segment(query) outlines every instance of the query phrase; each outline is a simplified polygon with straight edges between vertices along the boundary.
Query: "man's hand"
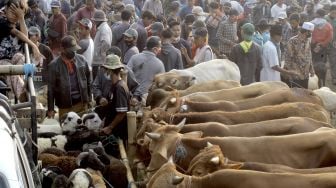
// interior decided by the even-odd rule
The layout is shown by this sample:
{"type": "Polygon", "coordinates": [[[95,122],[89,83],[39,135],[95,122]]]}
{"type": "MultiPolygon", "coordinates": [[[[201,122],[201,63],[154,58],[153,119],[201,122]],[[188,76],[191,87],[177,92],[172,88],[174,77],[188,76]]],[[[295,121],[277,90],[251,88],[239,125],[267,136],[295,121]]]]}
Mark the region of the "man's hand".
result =
{"type": "Polygon", "coordinates": [[[49,119],[54,119],[55,115],[55,111],[53,110],[49,111],[48,110],[47,115],[49,119]]]}
{"type": "Polygon", "coordinates": [[[10,8],[10,12],[11,10],[14,15],[15,13],[16,18],[20,20],[24,20],[25,10],[19,7],[14,4],[11,4],[10,8]]]}
{"type": "Polygon", "coordinates": [[[136,97],[132,97],[131,102],[130,100],[130,105],[133,106],[134,106],[138,105],[139,101],[138,100],[136,97]]]}
{"type": "Polygon", "coordinates": [[[101,129],[100,133],[102,134],[109,135],[112,133],[112,128],[109,126],[106,127],[102,129],[101,129]]]}
{"type": "Polygon", "coordinates": [[[106,106],[108,103],[107,99],[103,97],[103,99],[102,97],[99,101],[99,105],[104,106],[106,106]]]}

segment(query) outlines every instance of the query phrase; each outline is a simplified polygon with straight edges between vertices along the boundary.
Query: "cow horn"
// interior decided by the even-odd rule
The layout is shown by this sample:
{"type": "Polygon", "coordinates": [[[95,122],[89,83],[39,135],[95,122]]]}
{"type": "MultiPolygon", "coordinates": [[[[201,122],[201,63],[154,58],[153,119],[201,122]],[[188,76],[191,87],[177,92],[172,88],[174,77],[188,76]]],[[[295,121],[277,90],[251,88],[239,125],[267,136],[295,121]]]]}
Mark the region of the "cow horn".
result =
{"type": "Polygon", "coordinates": [[[153,114],[153,118],[156,119],[159,117],[154,113],[153,114]]]}
{"type": "Polygon", "coordinates": [[[161,138],[161,134],[157,133],[151,133],[145,132],[146,136],[147,136],[151,139],[153,140],[157,140],[161,138]]]}
{"type": "Polygon", "coordinates": [[[212,147],[214,145],[209,142],[207,142],[207,147],[212,147]]]}
{"type": "Polygon", "coordinates": [[[186,118],[182,118],[184,119],[177,125],[176,126],[178,129],[179,132],[184,126],[186,122],[186,118]]]}
{"type": "Polygon", "coordinates": [[[173,176],[172,180],[172,184],[175,185],[177,185],[181,183],[184,179],[184,177],[177,176],[173,176]]]}
{"type": "Polygon", "coordinates": [[[210,160],[211,163],[215,165],[219,165],[220,160],[218,156],[214,156],[216,157],[212,157],[210,160]]]}
{"type": "Polygon", "coordinates": [[[170,99],[170,102],[171,104],[175,104],[177,100],[174,96],[173,98],[170,99]]]}
{"type": "Polygon", "coordinates": [[[158,82],[157,85],[157,87],[161,88],[163,85],[163,83],[162,82],[158,82]]]}
{"type": "Polygon", "coordinates": [[[171,155],[168,160],[169,163],[173,163],[174,165],[173,157],[171,155]]]}

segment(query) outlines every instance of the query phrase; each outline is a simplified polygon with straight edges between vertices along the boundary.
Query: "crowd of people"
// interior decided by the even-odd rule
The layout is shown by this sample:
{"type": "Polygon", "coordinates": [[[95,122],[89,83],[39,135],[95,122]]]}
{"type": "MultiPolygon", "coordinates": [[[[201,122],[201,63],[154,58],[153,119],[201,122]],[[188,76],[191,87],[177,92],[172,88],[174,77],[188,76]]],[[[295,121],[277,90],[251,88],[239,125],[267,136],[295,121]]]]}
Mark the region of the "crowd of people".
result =
{"type": "MultiPolygon", "coordinates": [[[[69,0],[9,0],[0,4],[0,65],[24,63],[23,49],[22,44],[27,43],[31,50],[32,61],[38,69],[35,78],[36,87],[48,85],[48,117],[54,117],[56,104],[60,117],[71,110],[82,114],[95,103],[97,113],[105,119],[103,133],[109,134],[118,132],[118,136],[123,137],[127,134],[125,129],[126,113],[129,108],[144,101],[155,75],[175,69],[184,69],[209,60],[226,58],[237,64],[240,70],[242,86],[258,81],[284,81],[291,87],[308,87],[308,79],[315,74],[314,64],[324,65],[329,61],[333,85],[336,83],[336,3],[329,0],[286,0],[267,1],[263,0],[178,0],[174,1],[162,0],[81,0],[77,1],[69,0]]],[[[19,99],[24,89],[22,77],[8,77],[2,80],[14,88],[15,98],[19,99]]]]}

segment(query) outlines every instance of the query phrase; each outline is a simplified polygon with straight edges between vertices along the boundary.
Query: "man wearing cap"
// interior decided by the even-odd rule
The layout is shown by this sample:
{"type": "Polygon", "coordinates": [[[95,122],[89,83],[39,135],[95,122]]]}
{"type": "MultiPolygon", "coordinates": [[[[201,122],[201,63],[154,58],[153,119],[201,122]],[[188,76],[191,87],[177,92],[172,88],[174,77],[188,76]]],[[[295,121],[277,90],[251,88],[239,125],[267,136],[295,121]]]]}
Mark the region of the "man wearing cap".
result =
{"type": "Polygon", "coordinates": [[[204,22],[206,18],[207,14],[208,13],[203,12],[203,11],[202,7],[198,6],[194,6],[192,10],[192,14],[194,14],[196,19],[196,20],[200,20],[204,22]]]}
{"type": "Polygon", "coordinates": [[[91,77],[92,75],[92,63],[94,51],[94,43],[90,35],[93,25],[89,18],[84,18],[77,23],[79,23],[80,39],[79,43],[78,43],[81,48],[81,49],[77,51],[77,53],[83,55],[87,61],[90,72],[91,77]]]}
{"type": "Polygon", "coordinates": [[[47,30],[49,45],[54,55],[54,56],[58,56],[60,52],[61,43],[61,39],[66,35],[67,29],[67,22],[65,16],[61,13],[60,8],[60,2],[57,0],[53,0],[51,3],[52,15],[49,20],[48,28],[47,30]]]}
{"type": "Polygon", "coordinates": [[[238,65],[240,71],[241,77],[241,81],[239,82],[243,85],[247,85],[254,82],[259,81],[261,66],[262,66],[261,51],[261,47],[257,44],[253,42],[252,43],[252,38],[255,31],[253,24],[249,23],[245,23],[241,28],[241,35],[243,39],[243,41],[233,47],[229,56],[229,59],[238,65]]]}
{"type": "Polygon", "coordinates": [[[65,36],[61,41],[61,52],[59,56],[51,62],[48,66],[48,74],[49,78],[48,83],[48,117],[53,118],[55,113],[54,106],[55,104],[59,109],[59,117],[62,117],[66,112],[73,111],[79,113],[86,113],[87,105],[90,101],[91,95],[91,82],[89,68],[87,63],[84,57],[75,52],[81,48],[77,44],[75,38],[71,36],[65,36]]]}
{"type": "Polygon", "coordinates": [[[158,57],[163,63],[165,67],[166,72],[167,72],[173,69],[183,69],[183,64],[182,59],[181,52],[177,49],[171,44],[173,35],[172,31],[168,29],[164,29],[161,34],[162,44],[161,51],[158,55],[158,57]]]}
{"type": "Polygon", "coordinates": [[[284,69],[295,71],[300,75],[296,76],[288,76],[285,81],[291,87],[297,87],[308,88],[308,84],[309,76],[313,76],[315,74],[312,62],[311,47],[310,40],[308,40],[311,36],[312,32],[314,29],[314,24],[308,22],[304,22],[298,34],[290,39],[287,44],[286,51],[285,60],[285,64],[284,69]]]}
{"type": "Polygon", "coordinates": [[[232,47],[238,42],[237,29],[237,24],[238,16],[239,14],[237,10],[233,9],[231,9],[229,14],[229,18],[228,19],[223,21],[219,24],[217,32],[216,37],[219,41],[219,53],[222,55],[228,56],[230,54],[231,50],[232,47]]]}
{"type": "Polygon", "coordinates": [[[270,31],[271,36],[271,40],[266,42],[262,47],[262,61],[263,65],[260,74],[260,81],[281,81],[280,73],[283,74],[293,75],[297,75],[297,73],[293,71],[284,69],[280,67],[280,58],[281,56],[280,43],[282,36],[282,27],[279,25],[272,25],[270,31]]]}
{"type": "Polygon", "coordinates": [[[48,82],[48,67],[49,63],[53,60],[53,55],[51,49],[47,46],[41,43],[40,44],[41,37],[41,33],[39,28],[33,26],[29,28],[28,32],[29,38],[38,48],[40,52],[45,58],[41,58],[38,60],[31,59],[36,64],[37,70],[36,74],[34,76],[34,84],[36,88],[40,88],[42,86],[47,84],[48,82]]]}
{"type": "Polygon", "coordinates": [[[136,45],[137,40],[138,36],[138,34],[136,30],[131,28],[127,30],[123,33],[123,40],[125,48],[123,48],[122,52],[123,62],[124,64],[128,64],[129,61],[132,56],[136,54],[139,54],[139,51],[136,45]]]}
{"type": "Polygon", "coordinates": [[[161,60],[156,57],[159,53],[161,49],[161,42],[160,38],[156,36],[152,36],[147,39],[146,48],[147,49],[138,54],[132,56],[127,65],[130,69],[134,72],[136,79],[140,85],[140,88],[141,94],[144,98],[148,94],[148,90],[154,79],[154,75],[165,72],[164,66],[161,60]]]}
{"type": "Polygon", "coordinates": [[[107,23],[107,19],[105,14],[102,10],[98,10],[94,13],[94,17],[92,19],[95,23],[97,30],[94,40],[94,54],[93,58],[92,67],[93,79],[95,78],[98,70],[99,66],[103,64],[107,55],[106,51],[107,52],[111,46],[112,40],[112,33],[111,29],[107,23]]]}
{"type": "Polygon", "coordinates": [[[83,19],[83,18],[87,18],[91,20],[93,22],[93,26],[91,32],[91,37],[93,38],[95,37],[96,29],[96,28],[95,24],[92,19],[96,10],[95,5],[95,1],[93,0],[85,0],[85,6],[79,9],[78,10],[74,19],[74,23],[79,23],[77,22],[83,19]]]}
{"type": "Polygon", "coordinates": [[[121,75],[124,66],[121,62],[119,57],[115,55],[109,55],[106,57],[106,61],[101,67],[107,76],[111,79],[110,84],[112,85],[109,94],[107,101],[100,103],[103,107],[96,109],[102,112],[105,119],[104,123],[104,127],[101,132],[107,135],[113,134],[114,136],[119,137],[123,140],[127,140],[127,119],[126,114],[129,109],[130,94],[126,83],[122,80],[121,75]]]}

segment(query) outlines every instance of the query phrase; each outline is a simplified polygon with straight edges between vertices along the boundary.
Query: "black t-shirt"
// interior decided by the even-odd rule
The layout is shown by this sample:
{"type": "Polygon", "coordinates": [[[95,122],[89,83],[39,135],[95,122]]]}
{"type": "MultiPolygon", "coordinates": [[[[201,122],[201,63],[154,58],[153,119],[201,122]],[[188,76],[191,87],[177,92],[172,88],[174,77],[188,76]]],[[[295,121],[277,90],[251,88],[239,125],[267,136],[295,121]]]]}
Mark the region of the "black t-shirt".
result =
{"type": "MultiPolygon", "coordinates": [[[[123,112],[127,112],[129,109],[130,94],[126,84],[123,80],[121,80],[111,87],[111,89],[108,101],[109,99],[109,102],[105,109],[106,110],[106,114],[105,125],[106,126],[111,123],[117,114],[118,113],[123,112]]],[[[120,124],[115,127],[112,131],[112,134],[119,137],[124,140],[127,139],[127,118],[125,115],[125,117],[120,124]]]]}

